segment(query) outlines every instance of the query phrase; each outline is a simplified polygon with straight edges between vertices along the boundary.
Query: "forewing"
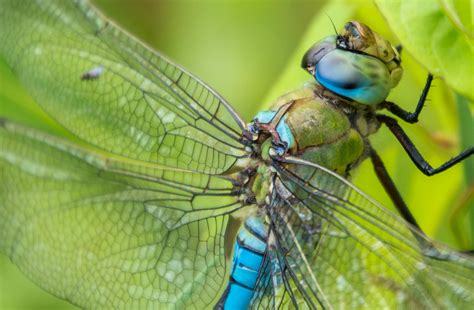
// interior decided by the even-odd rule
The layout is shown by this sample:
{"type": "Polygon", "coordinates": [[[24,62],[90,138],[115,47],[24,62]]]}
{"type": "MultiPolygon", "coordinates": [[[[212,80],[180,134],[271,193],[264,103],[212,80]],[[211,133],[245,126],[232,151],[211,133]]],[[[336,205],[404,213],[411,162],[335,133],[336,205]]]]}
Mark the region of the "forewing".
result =
{"type": "Polygon", "coordinates": [[[78,138],[103,150],[132,159],[200,172],[218,174],[228,170],[239,158],[246,155],[241,140],[244,124],[228,104],[210,88],[186,71],[150,49],[101,16],[99,12],[84,1],[56,1],[5,0],[0,2],[0,55],[4,58],[33,97],[48,114],[78,138]]]}
{"type": "Polygon", "coordinates": [[[274,184],[274,196],[267,210],[271,223],[271,231],[275,236],[286,268],[307,306],[318,306],[326,308],[446,308],[450,309],[468,307],[474,303],[474,259],[437,245],[420,234],[400,218],[371,200],[351,184],[334,173],[314,164],[289,157],[285,162],[274,162],[278,177],[274,184]]]}
{"type": "Polygon", "coordinates": [[[133,163],[114,160],[71,145],[56,138],[1,120],[0,127],[0,252],[4,253],[35,282],[50,292],[85,308],[164,308],[169,307],[202,309],[213,305],[227,279],[224,239],[229,213],[240,207],[231,182],[225,178],[156,167],[142,167],[133,163]]]}

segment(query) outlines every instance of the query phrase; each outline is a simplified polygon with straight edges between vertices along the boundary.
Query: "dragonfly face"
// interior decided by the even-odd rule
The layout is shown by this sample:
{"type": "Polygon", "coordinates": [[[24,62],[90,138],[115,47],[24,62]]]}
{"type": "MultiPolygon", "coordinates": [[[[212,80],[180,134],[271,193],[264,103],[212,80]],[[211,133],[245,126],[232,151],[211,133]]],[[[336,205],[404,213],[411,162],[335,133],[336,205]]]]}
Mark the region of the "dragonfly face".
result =
{"type": "Polygon", "coordinates": [[[339,308],[351,306],[360,308],[466,306],[474,302],[472,295],[474,263],[471,259],[441,246],[427,253],[419,241],[432,242],[404,221],[372,200],[343,178],[368,155],[367,137],[379,128],[373,106],[381,95],[357,106],[347,92],[338,93],[329,87],[346,85],[344,78],[355,78],[356,90],[370,82],[381,94],[396,81],[396,57],[364,45],[367,29],[355,23],[347,29],[346,40],[333,38],[323,41],[324,56],[315,53],[313,73],[329,86],[311,84],[278,99],[271,110],[259,114],[248,127],[230,104],[202,81],[124,32],[83,1],[5,1],[0,3],[0,53],[41,109],[77,140],[69,141],[5,120],[0,120],[0,249],[34,281],[50,292],[84,308],[209,308],[245,298],[252,306],[270,308],[278,307],[339,308]],[[350,75],[333,75],[320,65],[333,63],[328,55],[352,65],[350,75]],[[388,84],[382,84],[356,63],[363,60],[364,65],[386,73],[388,84]],[[26,32],[32,36],[15,36],[26,32]]]}
{"type": "Polygon", "coordinates": [[[342,35],[330,36],[315,44],[312,48],[308,50],[303,58],[302,67],[309,71],[321,85],[338,95],[366,105],[376,105],[385,100],[391,89],[397,85],[402,75],[402,70],[400,66],[400,58],[396,49],[386,40],[366,26],[357,22],[348,22],[342,35]]]}

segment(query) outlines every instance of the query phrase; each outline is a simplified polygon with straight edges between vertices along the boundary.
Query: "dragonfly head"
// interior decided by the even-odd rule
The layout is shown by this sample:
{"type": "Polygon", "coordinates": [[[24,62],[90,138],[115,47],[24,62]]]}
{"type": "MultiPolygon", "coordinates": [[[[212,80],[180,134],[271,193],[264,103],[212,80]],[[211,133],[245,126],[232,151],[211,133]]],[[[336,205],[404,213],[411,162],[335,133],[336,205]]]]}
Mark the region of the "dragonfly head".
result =
{"type": "Polygon", "coordinates": [[[401,78],[402,72],[400,56],[396,48],[388,41],[362,23],[353,21],[346,24],[341,34],[329,36],[313,45],[305,54],[302,61],[302,67],[314,77],[318,83],[338,95],[366,105],[376,105],[384,101],[392,88],[396,86],[401,78]]]}

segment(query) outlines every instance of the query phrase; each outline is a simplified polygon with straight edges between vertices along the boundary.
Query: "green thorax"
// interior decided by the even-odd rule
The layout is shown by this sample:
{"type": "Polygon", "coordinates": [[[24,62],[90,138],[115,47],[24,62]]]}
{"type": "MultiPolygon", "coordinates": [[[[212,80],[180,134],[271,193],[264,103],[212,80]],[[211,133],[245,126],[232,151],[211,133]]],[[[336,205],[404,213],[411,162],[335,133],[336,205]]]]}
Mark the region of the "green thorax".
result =
{"type": "MultiPolygon", "coordinates": [[[[274,128],[276,133],[280,135],[280,139],[286,143],[288,149],[286,151],[288,155],[295,156],[324,166],[344,176],[348,176],[351,169],[357,165],[368,156],[368,146],[367,139],[369,135],[377,131],[379,125],[372,110],[358,108],[351,104],[347,104],[344,100],[327,96],[324,89],[315,84],[308,84],[302,88],[287,94],[279,98],[274,102],[270,111],[265,113],[274,113],[273,117],[266,126],[270,128],[274,128]],[[288,134],[292,137],[287,138],[288,134]]],[[[259,115],[255,120],[259,122],[259,115]]],[[[275,141],[275,135],[271,138],[275,141]]]]}

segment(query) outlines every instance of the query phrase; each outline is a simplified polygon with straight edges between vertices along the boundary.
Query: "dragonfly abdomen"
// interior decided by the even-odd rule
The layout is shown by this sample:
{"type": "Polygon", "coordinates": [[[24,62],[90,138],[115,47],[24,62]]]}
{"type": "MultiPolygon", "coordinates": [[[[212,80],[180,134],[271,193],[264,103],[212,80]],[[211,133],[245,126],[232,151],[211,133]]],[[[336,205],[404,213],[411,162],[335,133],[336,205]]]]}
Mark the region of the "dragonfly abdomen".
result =
{"type": "Polygon", "coordinates": [[[260,217],[254,216],[247,218],[244,224],[239,231],[235,242],[232,266],[229,282],[225,291],[219,302],[216,306],[216,309],[247,309],[253,296],[255,287],[267,245],[266,241],[268,232],[266,226],[260,217]]]}

